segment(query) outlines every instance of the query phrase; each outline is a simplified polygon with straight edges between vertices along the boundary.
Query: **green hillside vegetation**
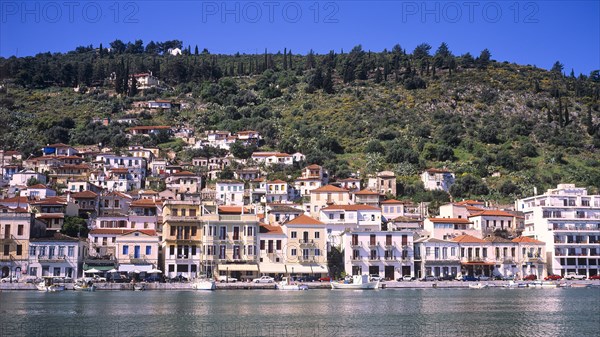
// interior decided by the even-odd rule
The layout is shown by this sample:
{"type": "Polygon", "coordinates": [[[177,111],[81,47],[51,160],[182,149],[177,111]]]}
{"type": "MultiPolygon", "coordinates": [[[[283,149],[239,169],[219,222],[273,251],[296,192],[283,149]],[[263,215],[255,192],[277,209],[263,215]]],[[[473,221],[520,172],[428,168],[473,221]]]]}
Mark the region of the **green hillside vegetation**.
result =
{"type": "MultiPolygon", "coordinates": [[[[504,201],[532,193],[534,185],[540,190],[562,183],[574,183],[597,193],[600,188],[600,70],[587,75],[566,74],[558,61],[550,71],[534,67],[494,61],[487,48],[477,57],[467,54],[455,57],[445,43],[435,49],[423,43],[409,53],[396,44],[391,51],[369,52],[358,46],[347,52],[299,55],[287,50],[256,55],[216,55],[187,46],[179,56],[167,55],[168,48],[183,47],[181,41],[124,43],[118,40],[108,48],[80,47],[66,54],[39,54],[34,57],[0,59],[0,80],[4,83],[0,99],[0,148],[21,150],[25,155],[38,154],[41,146],[48,143],[62,142],[77,145],[100,143],[117,148],[138,143],[178,151],[181,161],[212,151],[188,151],[181,140],[169,139],[168,135],[127,139],[125,135],[128,125],[91,123],[92,118],[109,117],[113,120],[131,115],[132,102],[159,98],[191,103],[194,108],[134,115],[145,125],[163,124],[194,127],[198,136],[204,131],[217,129],[235,132],[249,129],[259,131],[265,138],[260,150],[300,151],[307,156],[307,162],[324,165],[338,179],[359,171],[362,175],[388,168],[399,176],[399,198],[434,199],[439,197],[424,192],[417,175],[428,167],[446,167],[457,174],[457,182],[450,194],[456,198],[476,197],[504,201]],[[143,94],[128,84],[132,74],[150,71],[169,87],[165,92],[149,91],[143,94]]],[[[246,157],[252,150],[237,146],[234,153],[246,157]]]]}

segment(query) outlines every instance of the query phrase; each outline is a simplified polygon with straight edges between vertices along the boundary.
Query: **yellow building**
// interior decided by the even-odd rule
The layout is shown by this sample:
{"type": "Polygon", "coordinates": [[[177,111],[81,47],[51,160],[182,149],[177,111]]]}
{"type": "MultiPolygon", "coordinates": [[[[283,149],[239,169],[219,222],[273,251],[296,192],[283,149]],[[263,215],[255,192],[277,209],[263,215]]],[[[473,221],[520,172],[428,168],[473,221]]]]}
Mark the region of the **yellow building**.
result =
{"type": "Polygon", "coordinates": [[[202,209],[204,213],[201,217],[203,238],[202,247],[204,268],[208,276],[224,276],[241,280],[251,279],[258,276],[258,251],[257,246],[258,242],[257,235],[259,228],[258,217],[249,208],[237,206],[221,206],[209,210],[208,206],[202,209]]]}
{"type": "Polygon", "coordinates": [[[179,276],[187,278],[196,278],[201,272],[202,246],[202,225],[200,218],[202,207],[199,201],[184,201],[168,200],[164,202],[163,211],[162,248],[163,266],[166,277],[171,278],[179,276]]]}
{"type": "Polygon", "coordinates": [[[2,278],[11,276],[18,279],[27,269],[29,246],[30,231],[33,219],[32,214],[21,208],[11,209],[0,205],[0,270],[2,278]]]}
{"type": "Polygon", "coordinates": [[[327,260],[326,225],[322,222],[305,215],[301,215],[281,225],[287,237],[287,245],[285,251],[286,264],[287,272],[292,274],[306,274],[320,277],[328,275],[327,260]]]}

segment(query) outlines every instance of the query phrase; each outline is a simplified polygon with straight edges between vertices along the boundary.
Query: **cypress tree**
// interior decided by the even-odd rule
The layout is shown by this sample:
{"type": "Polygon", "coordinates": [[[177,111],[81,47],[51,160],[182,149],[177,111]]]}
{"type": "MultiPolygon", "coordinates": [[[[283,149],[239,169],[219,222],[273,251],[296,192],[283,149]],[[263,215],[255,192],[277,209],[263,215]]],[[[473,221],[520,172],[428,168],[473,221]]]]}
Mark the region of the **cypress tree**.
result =
{"type": "Polygon", "coordinates": [[[287,70],[288,66],[287,68],[287,50],[288,49],[284,48],[283,61],[283,69],[286,70],[287,70]]]}

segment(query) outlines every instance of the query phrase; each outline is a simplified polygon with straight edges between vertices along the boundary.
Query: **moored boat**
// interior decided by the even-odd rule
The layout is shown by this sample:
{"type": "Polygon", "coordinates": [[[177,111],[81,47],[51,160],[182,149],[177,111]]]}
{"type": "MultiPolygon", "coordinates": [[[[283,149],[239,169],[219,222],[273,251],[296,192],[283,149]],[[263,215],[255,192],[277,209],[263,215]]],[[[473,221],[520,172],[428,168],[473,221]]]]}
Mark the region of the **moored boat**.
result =
{"type": "Polygon", "coordinates": [[[480,289],[487,288],[488,286],[487,284],[477,283],[475,284],[469,284],[468,287],[472,289],[480,289]]]}
{"type": "Polygon", "coordinates": [[[96,290],[96,286],[93,283],[89,282],[78,282],[74,284],[73,289],[73,290],[80,291],[94,291],[96,290]]]}
{"type": "Polygon", "coordinates": [[[37,284],[36,286],[39,291],[50,292],[55,292],[64,291],[65,289],[65,285],[59,282],[57,278],[51,277],[44,277],[43,281],[37,284]]]}
{"type": "Polygon", "coordinates": [[[193,282],[192,287],[193,289],[198,290],[215,290],[216,288],[216,283],[214,280],[206,278],[198,278],[193,282]]]}
{"type": "Polygon", "coordinates": [[[280,282],[276,284],[276,289],[281,290],[308,290],[308,286],[304,284],[300,284],[292,283],[288,277],[284,277],[280,282]]]}
{"type": "Polygon", "coordinates": [[[343,283],[339,282],[330,282],[332,289],[342,289],[359,290],[378,289],[380,281],[369,282],[368,275],[353,275],[352,280],[345,280],[343,283]]]}

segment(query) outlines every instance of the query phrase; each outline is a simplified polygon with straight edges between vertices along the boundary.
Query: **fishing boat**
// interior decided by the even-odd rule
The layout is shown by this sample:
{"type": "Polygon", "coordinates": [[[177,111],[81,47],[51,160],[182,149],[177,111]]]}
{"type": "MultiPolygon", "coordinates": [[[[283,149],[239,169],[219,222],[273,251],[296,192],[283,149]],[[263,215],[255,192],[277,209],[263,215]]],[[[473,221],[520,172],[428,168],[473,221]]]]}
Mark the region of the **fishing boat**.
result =
{"type": "Polygon", "coordinates": [[[276,284],[276,289],[281,290],[308,290],[308,285],[302,284],[292,283],[288,277],[283,277],[282,281],[276,284]]]}
{"type": "Polygon", "coordinates": [[[488,286],[487,284],[477,283],[475,284],[469,284],[468,287],[472,289],[480,289],[487,288],[488,286]]]}
{"type": "Polygon", "coordinates": [[[142,291],[146,290],[146,283],[144,282],[140,282],[138,283],[134,283],[133,286],[133,290],[136,291],[142,291]]]}
{"type": "Polygon", "coordinates": [[[73,290],[80,291],[94,291],[96,290],[96,286],[91,282],[87,282],[79,281],[75,283],[73,287],[73,290]]]}
{"type": "Polygon", "coordinates": [[[379,280],[375,281],[369,282],[369,275],[353,275],[351,279],[347,279],[342,282],[330,282],[332,289],[340,289],[361,290],[374,289],[378,289],[380,281],[379,280]]]}
{"type": "Polygon", "coordinates": [[[39,291],[48,292],[55,292],[64,291],[65,287],[64,283],[60,282],[60,279],[54,277],[46,276],[45,276],[42,282],[38,283],[36,286],[39,291]]]}
{"type": "Polygon", "coordinates": [[[211,291],[216,289],[216,283],[213,279],[209,279],[205,277],[200,277],[194,281],[192,285],[192,289],[199,290],[209,290],[211,291]]]}

